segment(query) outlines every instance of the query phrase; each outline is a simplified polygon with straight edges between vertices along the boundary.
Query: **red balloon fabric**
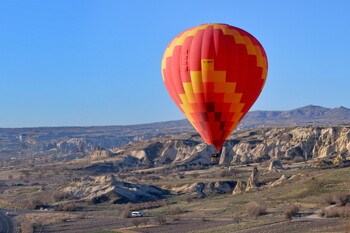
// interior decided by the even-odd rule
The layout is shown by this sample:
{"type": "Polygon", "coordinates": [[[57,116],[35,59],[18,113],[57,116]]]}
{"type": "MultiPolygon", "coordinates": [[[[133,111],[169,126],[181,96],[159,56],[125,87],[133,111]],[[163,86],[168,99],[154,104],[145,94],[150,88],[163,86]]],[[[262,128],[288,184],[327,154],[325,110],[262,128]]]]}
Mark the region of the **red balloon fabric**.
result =
{"type": "Polygon", "coordinates": [[[171,97],[180,109],[206,142],[215,146],[217,150],[221,149],[222,145],[233,130],[249,110],[260,94],[266,79],[268,66],[266,54],[262,46],[254,37],[244,30],[225,24],[205,24],[186,30],[173,39],[165,50],[162,61],[162,74],[164,83],[171,97]]]}

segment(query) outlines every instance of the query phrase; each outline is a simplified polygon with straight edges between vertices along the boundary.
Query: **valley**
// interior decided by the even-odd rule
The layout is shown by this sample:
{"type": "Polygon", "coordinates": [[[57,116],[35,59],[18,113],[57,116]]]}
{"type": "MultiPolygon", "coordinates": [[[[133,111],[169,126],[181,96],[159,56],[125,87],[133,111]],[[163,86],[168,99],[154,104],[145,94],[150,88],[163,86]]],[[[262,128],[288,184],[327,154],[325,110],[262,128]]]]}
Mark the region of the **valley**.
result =
{"type": "Polygon", "coordinates": [[[210,161],[214,148],[205,144],[200,136],[184,121],[174,122],[126,127],[87,127],[20,129],[2,129],[2,154],[10,154],[2,157],[0,164],[0,205],[3,213],[10,213],[9,217],[15,221],[17,232],[191,232],[195,233],[224,232],[272,232],[323,232],[343,232],[349,229],[350,182],[348,178],[350,173],[350,125],[340,125],[268,126],[235,130],[225,143],[218,164],[210,161]],[[141,211],[145,217],[130,218],[131,211],[141,211]]]}

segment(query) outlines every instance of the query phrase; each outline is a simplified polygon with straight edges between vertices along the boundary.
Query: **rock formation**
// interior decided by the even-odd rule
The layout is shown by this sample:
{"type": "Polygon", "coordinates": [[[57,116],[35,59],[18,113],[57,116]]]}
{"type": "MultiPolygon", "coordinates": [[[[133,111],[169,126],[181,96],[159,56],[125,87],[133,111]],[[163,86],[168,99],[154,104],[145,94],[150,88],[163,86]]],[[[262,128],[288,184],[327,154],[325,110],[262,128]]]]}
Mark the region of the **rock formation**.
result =
{"type": "Polygon", "coordinates": [[[276,159],[273,159],[270,163],[269,167],[269,171],[276,170],[282,170],[284,169],[282,163],[281,164],[280,160],[276,159]]]}
{"type": "MultiPolygon", "coordinates": [[[[296,159],[301,160],[324,159],[330,159],[336,157],[339,153],[343,156],[350,156],[350,127],[320,127],[311,126],[307,127],[268,127],[234,132],[224,144],[220,158],[219,163],[223,165],[238,164],[245,164],[270,160],[276,160],[272,165],[273,169],[282,169],[277,160],[291,160],[296,159]]],[[[142,165],[145,166],[162,166],[165,164],[180,165],[187,164],[210,164],[210,158],[215,148],[204,143],[198,134],[181,134],[179,135],[169,135],[161,137],[129,144],[124,147],[115,150],[121,151],[119,158],[123,160],[123,165],[128,166],[142,165]]],[[[112,150],[113,154],[117,152],[112,150]]]]}
{"type": "Polygon", "coordinates": [[[259,183],[258,179],[259,177],[259,173],[257,168],[256,165],[253,169],[253,170],[247,182],[246,190],[244,191],[248,191],[256,188],[259,187],[259,183]]]}
{"type": "Polygon", "coordinates": [[[96,149],[88,156],[93,160],[106,158],[111,156],[112,154],[109,150],[101,149],[96,149]]]}
{"type": "Polygon", "coordinates": [[[343,165],[345,160],[346,160],[346,158],[340,154],[339,154],[333,159],[332,163],[337,166],[341,166],[343,165]]]}
{"type": "Polygon", "coordinates": [[[154,186],[150,186],[146,185],[123,182],[119,181],[112,175],[104,175],[106,176],[91,177],[80,182],[76,182],[63,190],[76,198],[82,200],[88,200],[94,203],[98,203],[102,202],[109,201],[116,204],[131,202],[135,203],[136,202],[153,201],[161,198],[166,192],[154,186]]]}
{"type": "Polygon", "coordinates": [[[300,173],[299,174],[295,174],[293,175],[288,179],[289,181],[297,179],[305,175],[300,173]]]}
{"type": "Polygon", "coordinates": [[[206,197],[211,194],[220,194],[231,193],[236,183],[232,181],[221,181],[217,182],[202,182],[190,184],[188,184],[178,187],[171,189],[174,191],[181,194],[186,194],[196,196],[198,196],[202,198],[206,197]]]}
{"type": "Polygon", "coordinates": [[[280,185],[286,181],[288,180],[285,175],[282,175],[279,179],[272,183],[270,186],[273,187],[280,185]]]}
{"type": "Polygon", "coordinates": [[[240,180],[239,179],[235,187],[235,188],[232,193],[234,195],[236,195],[244,193],[246,189],[246,183],[240,180]]]}

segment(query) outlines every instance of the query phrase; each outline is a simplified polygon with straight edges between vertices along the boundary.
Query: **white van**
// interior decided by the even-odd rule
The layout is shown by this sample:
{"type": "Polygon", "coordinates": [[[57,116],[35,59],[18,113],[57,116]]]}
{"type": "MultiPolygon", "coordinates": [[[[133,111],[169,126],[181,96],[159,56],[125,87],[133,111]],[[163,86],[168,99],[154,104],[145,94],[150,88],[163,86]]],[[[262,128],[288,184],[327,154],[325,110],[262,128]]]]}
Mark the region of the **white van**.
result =
{"type": "Polygon", "coordinates": [[[143,215],[141,212],[137,211],[133,212],[131,214],[132,217],[142,217],[143,215]]]}

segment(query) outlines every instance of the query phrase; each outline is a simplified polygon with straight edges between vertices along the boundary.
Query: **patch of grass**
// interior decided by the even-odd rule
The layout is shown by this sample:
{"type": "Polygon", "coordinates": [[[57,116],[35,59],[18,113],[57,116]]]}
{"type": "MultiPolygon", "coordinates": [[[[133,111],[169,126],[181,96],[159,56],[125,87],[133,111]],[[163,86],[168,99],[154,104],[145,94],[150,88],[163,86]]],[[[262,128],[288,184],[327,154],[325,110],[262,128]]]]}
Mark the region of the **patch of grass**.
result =
{"type": "Polygon", "coordinates": [[[256,202],[251,202],[247,204],[246,209],[247,215],[251,217],[256,217],[267,214],[266,210],[266,206],[262,203],[256,202]]]}
{"type": "Polygon", "coordinates": [[[23,207],[19,205],[11,203],[5,200],[1,200],[0,198],[0,208],[9,209],[23,209],[23,207]]]}
{"type": "Polygon", "coordinates": [[[75,215],[68,213],[31,213],[22,215],[16,217],[16,220],[20,222],[28,222],[33,224],[37,224],[39,223],[43,225],[45,225],[57,223],[64,221],[64,220],[77,219],[81,217],[81,215],[75,215]]]}
{"type": "MultiPolygon", "coordinates": [[[[267,207],[267,215],[274,216],[284,217],[285,207],[296,203],[303,213],[308,213],[321,208],[325,206],[322,196],[326,193],[332,192],[336,188],[341,185],[350,189],[350,180],[347,179],[350,168],[343,168],[341,169],[329,169],[323,170],[311,169],[287,171],[279,174],[266,174],[268,180],[276,179],[285,173],[287,177],[296,174],[304,174],[293,181],[287,181],[279,186],[271,188],[267,185],[262,187],[259,191],[250,192],[239,195],[233,196],[229,194],[209,196],[203,199],[194,199],[189,203],[180,198],[176,199],[176,203],[170,206],[173,208],[179,207],[187,210],[189,212],[181,214],[181,216],[191,216],[194,212],[198,217],[207,216],[244,216],[245,214],[241,207],[251,201],[262,200],[267,207]],[[341,177],[340,181],[333,178],[333,172],[335,177],[341,177]]],[[[149,214],[156,215],[166,215],[166,208],[162,208],[151,210],[149,214]]],[[[264,175],[263,173],[260,178],[263,179],[264,175]]]]}
{"type": "Polygon", "coordinates": [[[204,230],[198,231],[193,231],[190,233],[223,233],[232,232],[236,231],[250,228],[255,227],[267,225],[277,223],[283,221],[281,220],[269,220],[261,219],[257,219],[253,221],[246,221],[238,223],[230,224],[224,226],[216,227],[204,230]]]}

